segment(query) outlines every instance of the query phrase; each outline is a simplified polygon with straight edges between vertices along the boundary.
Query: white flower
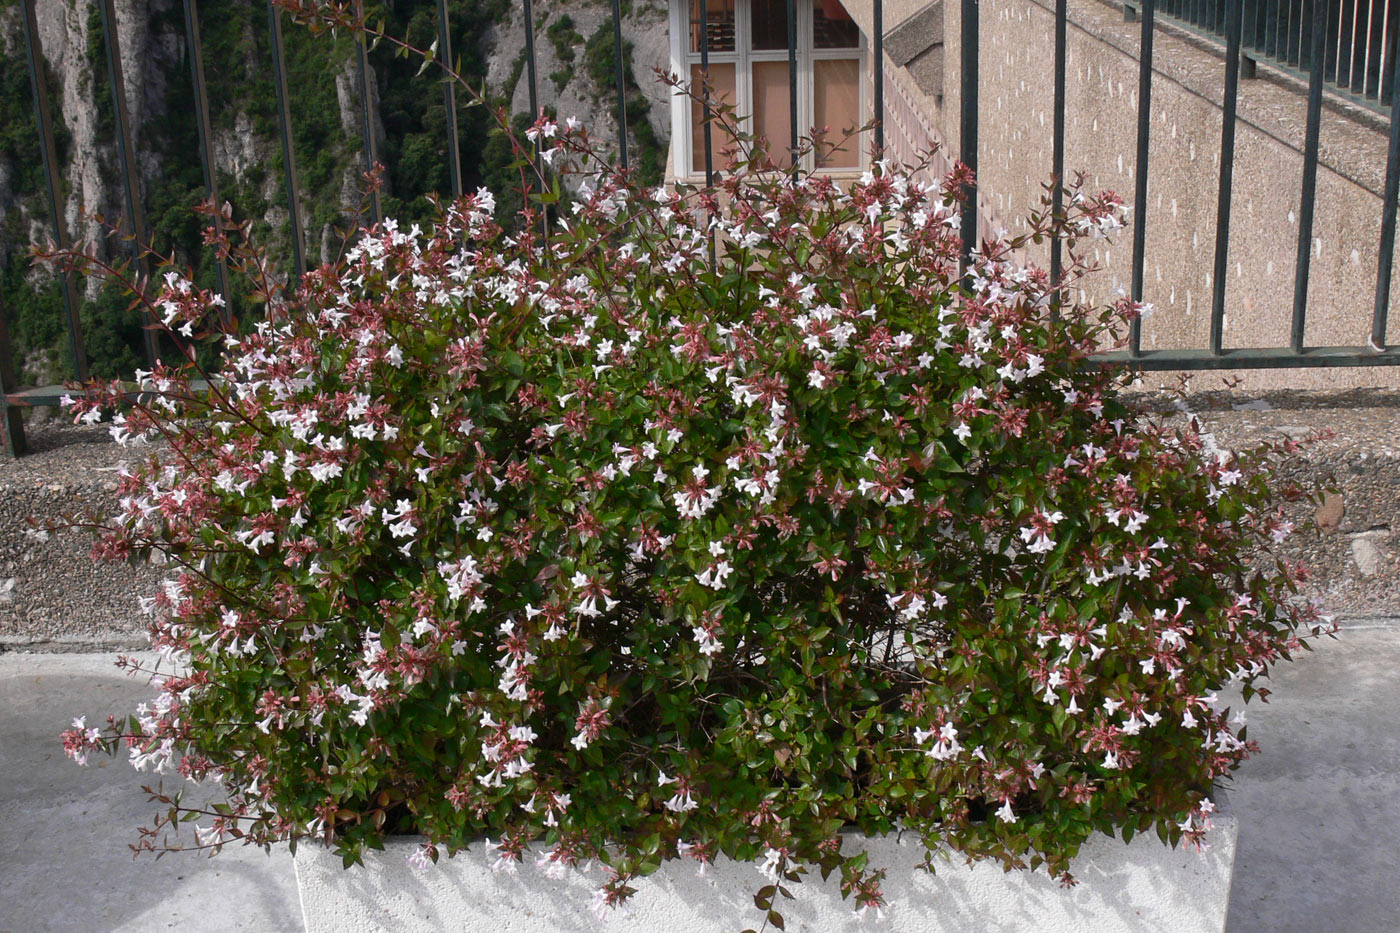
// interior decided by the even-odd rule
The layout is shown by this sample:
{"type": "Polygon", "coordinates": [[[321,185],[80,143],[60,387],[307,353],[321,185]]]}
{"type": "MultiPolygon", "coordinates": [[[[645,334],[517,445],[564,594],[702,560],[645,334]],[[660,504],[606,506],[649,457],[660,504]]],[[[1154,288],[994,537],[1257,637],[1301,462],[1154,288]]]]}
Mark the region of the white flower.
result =
{"type": "Polygon", "coordinates": [[[694,626],[692,629],[693,635],[699,647],[699,651],[707,657],[711,657],[719,652],[723,646],[711,633],[701,626],[694,626]]]}
{"type": "Polygon", "coordinates": [[[1027,549],[1030,553],[1042,554],[1054,549],[1055,545],[1053,540],[1045,535],[1036,533],[1034,529],[1026,528],[1022,530],[1023,541],[1029,542],[1027,549]]]}
{"type": "MultiPolygon", "coordinates": [[[[932,747],[927,751],[926,755],[940,761],[950,760],[958,755],[963,749],[957,739],[957,731],[954,725],[946,722],[939,731],[938,738],[932,747]]],[[[915,739],[921,743],[935,734],[931,731],[915,730],[915,739]]]]}
{"type": "Polygon", "coordinates": [[[599,922],[603,922],[607,920],[611,906],[608,901],[608,891],[602,887],[594,891],[591,900],[590,908],[599,922]]]}
{"type": "Polygon", "coordinates": [[[673,812],[686,812],[697,808],[698,805],[687,790],[676,794],[667,801],[664,805],[667,809],[673,812]]]}
{"type": "Polygon", "coordinates": [[[996,815],[1001,822],[1015,822],[1017,818],[1014,813],[1011,806],[1010,800],[1005,800],[1000,808],[996,811],[996,815]]]}
{"type": "Polygon", "coordinates": [[[728,561],[721,561],[714,566],[697,575],[697,579],[702,585],[718,590],[723,587],[725,578],[732,573],[733,568],[728,561]]]}
{"type": "Polygon", "coordinates": [[[412,867],[420,871],[425,870],[435,864],[433,856],[436,856],[436,848],[430,844],[422,843],[408,855],[407,860],[412,867]]]}

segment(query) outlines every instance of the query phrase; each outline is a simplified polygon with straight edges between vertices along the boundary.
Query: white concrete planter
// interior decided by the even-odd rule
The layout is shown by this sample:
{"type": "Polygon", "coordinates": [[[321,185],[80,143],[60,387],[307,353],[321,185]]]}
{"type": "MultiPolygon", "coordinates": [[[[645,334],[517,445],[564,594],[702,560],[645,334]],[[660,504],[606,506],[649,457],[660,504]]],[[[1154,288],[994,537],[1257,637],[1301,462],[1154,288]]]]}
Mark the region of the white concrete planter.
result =
{"type": "MultiPolygon", "coordinates": [[[[905,933],[982,931],[1191,933],[1224,930],[1238,830],[1234,816],[1223,806],[1208,837],[1209,851],[1203,856],[1188,848],[1170,849],[1150,833],[1127,844],[1100,834],[1085,845],[1071,869],[1081,884],[1065,890],[1041,871],[1004,873],[996,864],[941,863],[933,876],[917,868],[922,850],[914,838],[866,840],[871,865],[888,867],[884,890],[892,911],[888,923],[873,927],[854,916],[852,903],[841,899],[836,875],[824,883],[815,871],[792,889],[796,900],[776,902],[790,932],[821,933],[875,929],[905,933]]],[[[493,873],[483,846],[424,870],[413,869],[405,859],[417,844],[406,838],[366,857],[366,865],[344,870],[338,857],[319,846],[302,845],[294,861],[307,933],[454,931],[492,933],[567,933],[601,929],[613,933],[728,933],[762,925],[762,915],[752,905],[752,894],[767,881],[753,864],[722,861],[698,877],[693,861],[672,861],[638,884],[627,914],[613,913],[601,927],[588,908],[602,873],[572,874],[564,881],[549,880],[527,860],[514,875],[493,873]]]]}

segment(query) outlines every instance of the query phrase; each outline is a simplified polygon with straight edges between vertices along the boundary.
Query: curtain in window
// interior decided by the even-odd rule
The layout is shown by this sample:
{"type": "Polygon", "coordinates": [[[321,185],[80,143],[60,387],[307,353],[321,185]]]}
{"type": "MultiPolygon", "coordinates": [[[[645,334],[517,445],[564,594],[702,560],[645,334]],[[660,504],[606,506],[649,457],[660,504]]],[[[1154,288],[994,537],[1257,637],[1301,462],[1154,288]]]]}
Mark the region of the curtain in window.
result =
{"type": "Polygon", "coordinates": [[[819,168],[854,168],[859,166],[860,136],[842,142],[843,133],[860,125],[859,61],[853,59],[840,60],[817,60],[813,62],[814,94],[813,106],[814,125],[818,128],[825,127],[830,128],[821,152],[817,152],[817,163],[819,168]]]}
{"type": "MultiPolygon", "coordinates": [[[[735,65],[731,63],[711,63],[709,70],[713,101],[723,101],[733,105],[736,96],[735,65]]],[[[692,165],[695,172],[703,172],[705,164],[704,143],[704,106],[696,99],[692,104],[691,136],[692,144],[692,165]]],[[[716,169],[724,169],[726,162],[719,153],[732,140],[717,123],[712,123],[711,148],[713,164],[716,169]]],[[[699,65],[691,65],[691,86],[698,91],[702,84],[702,70],[699,65]]]]}

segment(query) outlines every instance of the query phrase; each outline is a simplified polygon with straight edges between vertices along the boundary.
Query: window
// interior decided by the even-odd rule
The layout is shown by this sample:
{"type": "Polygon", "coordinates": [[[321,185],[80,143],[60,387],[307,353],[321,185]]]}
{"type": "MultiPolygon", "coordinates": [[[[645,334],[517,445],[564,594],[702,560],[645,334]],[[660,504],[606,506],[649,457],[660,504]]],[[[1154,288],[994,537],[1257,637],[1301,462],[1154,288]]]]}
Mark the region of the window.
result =
{"type": "MultiPolygon", "coordinates": [[[[778,164],[786,162],[791,139],[787,0],[672,0],[674,68],[699,88],[701,81],[701,3],[705,4],[710,82],[715,96],[735,105],[753,133],[768,140],[770,157],[778,164]]],[[[839,0],[796,0],[798,121],[799,136],[807,135],[810,127],[829,127],[828,142],[807,167],[822,170],[858,170],[866,160],[861,137],[841,144],[843,132],[861,125],[867,109],[863,76],[865,43],[856,24],[839,0]]],[[[674,102],[673,128],[676,174],[693,177],[705,171],[703,104],[677,95],[674,102]]],[[[716,126],[712,131],[712,154],[716,167],[724,165],[720,152],[730,141],[716,126]]]]}

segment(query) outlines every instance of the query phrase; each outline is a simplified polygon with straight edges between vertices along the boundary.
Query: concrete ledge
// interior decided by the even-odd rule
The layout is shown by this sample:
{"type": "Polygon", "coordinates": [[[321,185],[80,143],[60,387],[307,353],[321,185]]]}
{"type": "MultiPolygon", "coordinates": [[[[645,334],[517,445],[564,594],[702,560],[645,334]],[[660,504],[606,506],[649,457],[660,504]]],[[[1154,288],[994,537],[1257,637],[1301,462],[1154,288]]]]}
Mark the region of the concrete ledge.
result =
{"type": "MultiPolygon", "coordinates": [[[[871,866],[889,868],[884,888],[892,911],[886,930],[911,933],[994,930],[1081,933],[1224,931],[1239,826],[1232,813],[1218,812],[1206,854],[1166,847],[1153,835],[1135,837],[1130,844],[1101,835],[1087,843],[1071,869],[1081,884],[1065,890],[1042,871],[1004,873],[997,864],[942,863],[933,877],[917,867],[923,851],[915,838],[868,840],[871,866]]],[[[588,908],[602,873],[573,873],[560,882],[547,879],[527,858],[515,875],[491,872],[492,858],[480,847],[419,871],[405,860],[417,845],[410,838],[367,856],[365,865],[344,870],[338,857],[320,846],[302,845],[294,859],[307,933],[353,933],[390,930],[400,933],[445,930],[490,933],[571,933],[600,928],[588,908]]],[[[767,881],[754,865],[723,860],[698,877],[693,862],[669,862],[652,876],[637,883],[629,915],[611,914],[604,928],[617,933],[724,933],[762,925],[763,915],[752,906],[753,893],[767,881]]],[[[793,890],[796,900],[776,903],[788,930],[821,933],[870,929],[841,898],[836,875],[823,883],[815,872],[793,890]]]]}

